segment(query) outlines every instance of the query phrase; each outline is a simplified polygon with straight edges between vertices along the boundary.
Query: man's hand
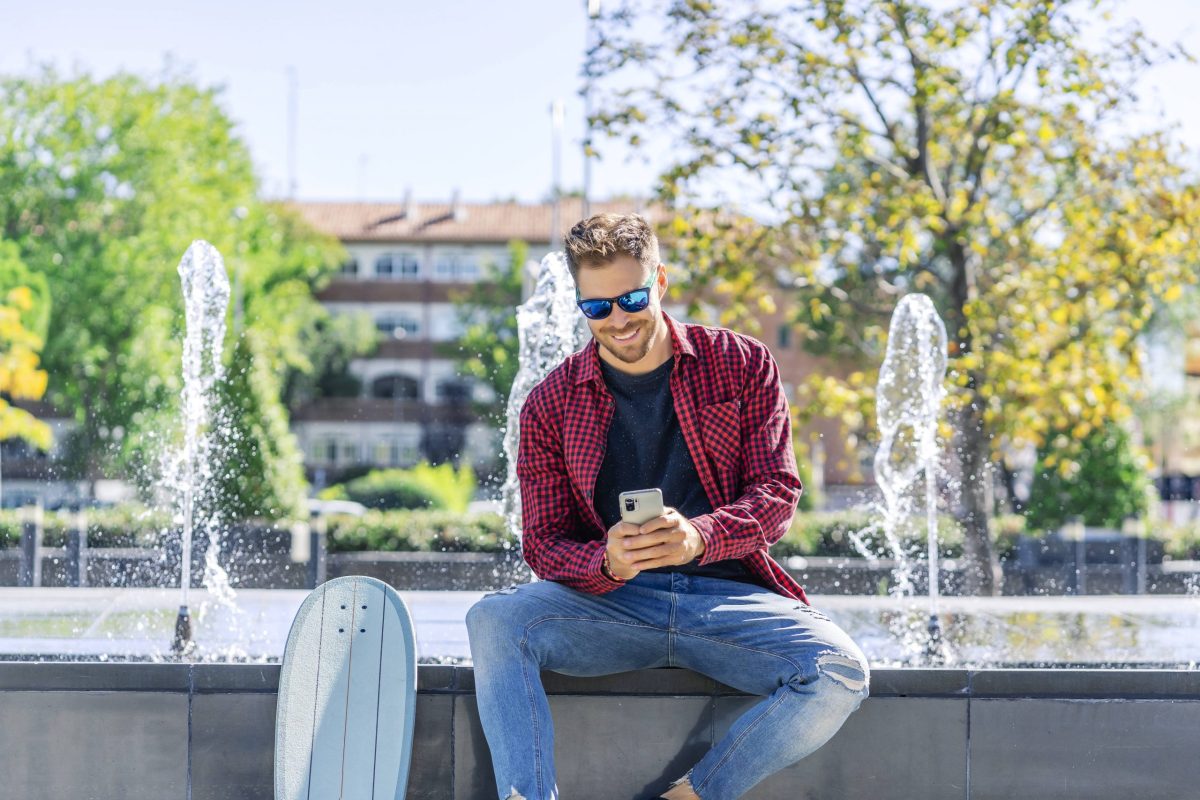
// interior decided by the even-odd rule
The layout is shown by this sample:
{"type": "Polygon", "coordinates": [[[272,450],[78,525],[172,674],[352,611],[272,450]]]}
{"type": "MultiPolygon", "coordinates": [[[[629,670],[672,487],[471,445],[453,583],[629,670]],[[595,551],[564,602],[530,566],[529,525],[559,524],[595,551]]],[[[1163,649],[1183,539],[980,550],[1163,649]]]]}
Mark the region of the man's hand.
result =
{"type": "Polygon", "coordinates": [[[699,533],[689,520],[673,508],[667,508],[662,515],[639,526],[621,521],[608,530],[607,548],[610,568],[613,575],[627,581],[645,569],[686,564],[703,554],[705,545],[699,533]]]}

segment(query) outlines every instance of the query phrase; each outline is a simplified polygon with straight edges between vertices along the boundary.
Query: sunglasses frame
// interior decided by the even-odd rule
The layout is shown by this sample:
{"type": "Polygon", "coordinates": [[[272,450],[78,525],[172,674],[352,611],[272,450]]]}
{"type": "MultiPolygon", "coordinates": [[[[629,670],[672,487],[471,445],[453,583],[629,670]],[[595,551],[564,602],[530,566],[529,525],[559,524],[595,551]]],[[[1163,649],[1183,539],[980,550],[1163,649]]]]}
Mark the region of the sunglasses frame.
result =
{"type": "Polygon", "coordinates": [[[627,313],[638,313],[648,307],[650,303],[650,292],[657,281],[658,273],[657,268],[651,275],[648,282],[644,285],[614,297],[606,298],[596,298],[580,299],[578,288],[576,290],[577,306],[587,319],[597,321],[605,319],[611,315],[614,304],[618,305],[627,313]],[[636,310],[627,309],[622,302],[636,293],[646,291],[646,303],[636,310]],[[602,302],[608,303],[607,311],[600,315],[594,316],[588,313],[584,308],[584,304],[602,302]]]}

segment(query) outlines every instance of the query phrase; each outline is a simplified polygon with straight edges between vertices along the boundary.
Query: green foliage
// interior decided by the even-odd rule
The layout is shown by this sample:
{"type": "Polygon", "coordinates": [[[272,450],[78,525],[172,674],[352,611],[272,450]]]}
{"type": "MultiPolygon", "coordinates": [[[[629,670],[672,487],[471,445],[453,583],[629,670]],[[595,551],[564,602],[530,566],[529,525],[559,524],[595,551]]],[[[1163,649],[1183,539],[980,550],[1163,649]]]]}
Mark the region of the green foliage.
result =
{"type": "Polygon", "coordinates": [[[501,515],[490,513],[468,514],[443,511],[372,511],[360,517],[337,515],[330,517],[328,532],[328,546],[331,551],[412,551],[437,552],[509,552],[514,550],[514,545],[507,533],[501,515]]]}
{"type": "Polygon", "coordinates": [[[352,358],[368,354],[378,345],[378,335],[371,317],[365,313],[338,313],[319,320],[315,323],[312,336],[308,338],[307,355],[311,366],[307,369],[294,367],[289,370],[285,381],[284,400],[289,409],[295,410],[313,399],[324,397],[359,397],[362,388],[361,381],[350,372],[349,368],[352,358]]]}
{"type": "Polygon", "coordinates": [[[328,487],[319,493],[320,499],[333,500],[350,500],[378,510],[403,510],[441,508],[436,497],[431,491],[400,471],[375,471],[345,483],[328,487]]]}
{"type": "MultiPolygon", "coordinates": [[[[871,557],[890,558],[894,556],[878,525],[878,516],[867,511],[855,509],[846,511],[797,513],[788,532],[771,549],[772,557],[781,558],[793,555],[835,557],[871,557]]],[[[939,552],[945,557],[957,557],[962,554],[962,529],[952,517],[939,514],[938,523],[939,552]]],[[[905,553],[911,556],[924,557],[927,546],[923,527],[918,534],[904,541],[903,546],[905,553]]]]}
{"type": "Polygon", "coordinates": [[[457,470],[450,464],[445,463],[435,466],[422,462],[410,469],[375,470],[348,482],[330,487],[320,493],[321,499],[345,499],[354,501],[375,509],[436,509],[459,513],[464,513],[476,490],[475,474],[468,464],[457,470]]]}
{"type": "MultiPolygon", "coordinates": [[[[123,73],[101,80],[84,75],[65,77],[48,68],[32,77],[0,78],[0,231],[18,247],[23,264],[46,281],[54,300],[42,359],[50,378],[46,399],[73,417],[76,425],[68,450],[70,474],[82,476],[96,466],[128,476],[135,465],[155,472],[162,432],[174,428],[180,389],[182,299],[176,267],[190,243],[199,236],[211,242],[223,255],[237,293],[231,338],[248,329],[259,332],[254,356],[266,359],[271,370],[317,370],[306,352],[319,322],[328,316],[312,296],[343,259],[337,241],[313,233],[291,210],[259,201],[250,154],[221,105],[220,90],[195,86],[186,79],[168,74],[154,81],[123,73]]],[[[261,419],[276,413],[264,406],[256,412],[261,419]]],[[[272,402],[267,392],[257,392],[258,403],[272,402]]]]}
{"type": "MultiPolygon", "coordinates": [[[[1147,476],[1148,464],[1136,453],[1129,434],[1122,426],[1111,424],[1092,432],[1079,442],[1052,441],[1040,450],[1026,516],[1030,528],[1042,530],[1058,529],[1070,516],[1082,516],[1085,525],[1119,529],[1126,516],[1142,516],[1147,512],[1149,483],[1147,476]]],[[[1070,434],[1063,432],[1054,438],[1066,440],[1070,434]]]]}
{"type": "Polygon", "coordinates": [[[303,518],[307,485],[304,478],[302,454],[289,430],[286,411],[281,402],[278,374],[262,351],[261,338],[256,331],[249,330],[236,342],[225,380],[217,386],[218,413],[227,436],[220,458],[222,469],[218,470],[216,496],[223,522],[253,518],[273,520],[303,518]]]}
{"type": "Polygon", "coordinates": [[[1164,546],[1164,556],[1171,559],[1192,560],[1200,560],[1200,522],[1193,520],[1188,522],[1176,523],[1161,521],[1155,524],[1151,532],[1155,538],[1162,539],[1164,546]]]}
{"type": "Polygon", "coordinates": [[[9,400],[38,400],[44,395],[48,375],[39,366],[39,352],[43,346],[49,302],[46,282],[41,276],[31,273],[21,260],[18,250],[13,243],[0,239],[0,440],[17,436],[46,450],[51,444],[50,428],[27,411],[13,406],[9,400]]]}
{"type": "Polygon", "coordinates": [[[524,266],[528,258],[528,247],[523,241],[509,242],[509,258],[506,264],[489,264],[482,280],[454,298],[465,330],[459,345],[459,367],[461,371],[486,383],[494,390],[501,410],[505,405],[518,369],[519,342],[515,309],[522,299],[524,266]]]}
{"type": "Polygon", "coordinates": [[[23,287],[28,290],[30,297],[30,307],[22,311],[20,318],[21,324],[32,334],[44,341],[46,337],[50,318],[51,300],[48,284],[44,275],[34,273],[22,262],[19,250],[13,242],[0,239],[0,297],[6,296],[11,290],[23,287]]]}
{"type": "MultiPolygon", "coordinates": [[[[160,545],[161,535],[170,525],[170,515],[152,511],[137,505],[127,505],[108,508],[87,509],[88,547],[100,548],[113,547],[135,547],[154,548],[160,545]]],[[[72,515],[65,511],[48,511],[43,514],[43,545],[47,547],[65,547],[67,530],[73,524],[72,515]]],[[[0,509],[0,548],[19,546],[21,535],[21,509],[0,509]]]]}
{"type": "Polygon", "coordinates": [[[812,469],[811,464],[807,459],[797,458],[798,471],[801,482],[804,488],[796,510],[801,513],[815,511],[818,499],[816,495],[815,484],[812,477],[812,469]]]}
{"type": "MultiPolygon", "coordinates": [[[[659,199],[677,212],[662,230],[695,285],[723,299],[721,322],[753,324],[758,310],[773,310],[781,291],[792,291],[793,322],[808,350],[836,359],[836,369],[815,371],[805,388],[801,422],[816,414],[842,419],[863,434],[874,417],[874,372],[882,359],[889,317],[902,294],[918,290],[932,297],[951,335],[948,410],[954,411],[960,473],[980,475],[1009,449],[1058,442],[1049,432],[1069,429],[1068,445],[1107,423],[1127,421],[1141,370],[1138,338],[1157,308],[1177,300],[1183,287],[1195,283],[1200,255],[1200,191],[1170,130],[1130,129],[1119,122],[1140,112],[1135,88],[1148,68],[1187,53],[1150,42],[1136,24],[1084,34],[1113,3],[1078,0],[1056,3],[805,0],[779,7],[686,0],[623,7],[603,17],[601,44],[589,53],[588,73],[598,76],[596,127],[629,141],[666,139],[675,160],[660,178],[659,199]]],[[[968,491],[963,512],[975,590],[992,590],[985,491],[968,491]]]]}

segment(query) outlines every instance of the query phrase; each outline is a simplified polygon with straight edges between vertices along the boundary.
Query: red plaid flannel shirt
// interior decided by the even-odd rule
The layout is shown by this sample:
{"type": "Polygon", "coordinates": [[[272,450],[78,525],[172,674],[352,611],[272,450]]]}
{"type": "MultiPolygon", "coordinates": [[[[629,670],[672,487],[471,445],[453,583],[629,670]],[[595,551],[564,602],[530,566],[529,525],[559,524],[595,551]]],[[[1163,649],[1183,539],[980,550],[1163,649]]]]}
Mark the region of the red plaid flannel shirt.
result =
{"type": "MultiPolygon", "coordinates": [[[[776,593],[808,602],[802,587],[768,555],[768,548],[789,529],[802,489],[792,445],[790,412],[774,359],[762,342],[726,329],[681,323],[664,314],[672,339],[675,361],[669,384],[683,436],[714,512],[691,519],[706,544],[700,565],[736,557],[776,593]]],[[[517,468],[522,501],[524,558],[536,575],[593,594],[602,594],[623,585],[604,576],[601,570],[607,529],[593,507],[593,491],[604,456],[614,403],[600,371],[596,340],[567,358],[530,392],[521,411],[517,468]]]]}

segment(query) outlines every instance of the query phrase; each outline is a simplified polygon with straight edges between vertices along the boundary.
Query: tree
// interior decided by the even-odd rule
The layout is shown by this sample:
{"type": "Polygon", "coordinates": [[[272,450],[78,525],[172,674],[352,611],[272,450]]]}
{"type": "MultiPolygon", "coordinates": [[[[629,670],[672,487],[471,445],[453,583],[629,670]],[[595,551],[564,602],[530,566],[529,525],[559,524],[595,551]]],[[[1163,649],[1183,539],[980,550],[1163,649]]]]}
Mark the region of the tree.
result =
{"type": "Polygon", "coordinates": [[[47,375],[40,367],[38,353],[42,346],[49,303],[45,282],[28,270],[21,261],[16,246],[0,239],[0,314],[0,440],[18,437],[46,450],[52,442],[49,427],[25,410],[12,406],[11,400],[39,400],[45,391],[47,375]]]}
{"type": "Polygon", "coordinates": [[[659,196],[679,211],[666,228],[697,282],[736,297],[726,319],[774,305],[774,295],[789,289],[805,346],[850,367],[843,374],[811,377],[803,408],[871,420],[874,380],[891,311],[900,296],[916,289],[932,296],[950,332],[952,458],[962,483],[961,523],[969,591],[994,593],[999,575],[989,533],[991,467],[1013,449],[1054,444],[1048,432],[1066,430],[1069,444],[1110,421],[1126,421],[1141,367],[1136,340],[1158,303],[1169,302],[1195,277],[1200,200],[1169,131],[1121,129],[1137,106],[1133,83],[1149,66],[1184,53],[1152,44],[1138,28],[1089,30],[1087,20],[1111,3],[1004,0],[936,4],[915,0],[799,0],[781,11],[701,0],[672,0],[648,26],[646,4],[627,3],[607,15],[586,69],[606,87],[595,124],[633,143],[650,134],[670,137],[675,160],[660,178],[659,196]]]}
{"type": "Polygon", "coordinates": [[[505,265],[488,264],[483,279],[455,297],[459,317],[465,329],[459,341],[459,367],[461,371],[484,382],[493,389],[502,408],[506,402],[518,369],[518,329],[515,311],[522,300],[524,267],[528,257],[528,246],[525,242],[513,241],[508,244],[509,259],[505,265]]]}
{"type": "MultiPolygon", "coordinates": [[[[507,404],[519,366],[519,338],[516,308],[523,300],[524,269],[528,258],[528,246],[524,241],[509,241],[507,264],[487,264],[483,278],[467,290],[453,297],[464,332],[457,346],[458,367],[461,372],[485,383],[494,391],[495,401],[478,410],[501,432],[507,427],[507,404]]],[[[482,482],[498,490],[505,478],[507,461],[503,448],[499,448],[494,466],[482,475],[482,482]]]]}
{"type": "MultiPolygon", "coordinates": [[[[255,357],[267,358],[276,369],[317,370],[304,349],[327,314],[312,296],[345,256],[336,240],[313,233],[291,210],[259,200],[250,156],[221,105],[220,91],[195,86],[185,78],[169,74],[152,81],[125,74],[98,81],[85,75],[66,78],[47,68],[33,77],[0,79],[0,235],[15,243],[28,269],[45,278],[54,300],[44,355],[50,402],[73,417],[71,472],[79,476],[117,471],[126,476],[140,463],[152,481],[158,460],[149,453],[160,448],[173,424],[180,392],[180,345],[183,316],[177,264],[194,238],[206,238],[223,254],[235,288],[233,337],[244,331],[256,331],[255,357]]],[[[255,402],[278,405],[281,385],[275,392],[256,392],[255,402]]],[[[277,412],[263,405],[256,415],[269,418],[277,412]]]]}
{"type": "Polygon", "coordinates": [[[315,399],[323,397],[359,397],[363,382],[349,371],[352,358],[369,353],[378,345],[378,332],[370,315],[365,313],[337,313],[316,321],[313,332],[307,343],[308,364],[288,370],[283,394],[285,403],[292,412],[315,399]]]}
{"type": "Polygon", "coordinates": [[[1029,506],[1026,515],[1028,528],[1046,530],[1059,528],[1070,516],[1080,516],[1086,525],[1119,529],[1127,516],[1143,516],[1147,509],[1149,483],[1145,458],[1138,458],[1129,432],[1119,425],[1109,424],[1093,430],[1081,440],[1075,440],[1067,431],[1048,438],[1041,450],[1035,471],[1029,506]],[[1064,454],[1071,456],[1069,461],[1063,461],[1064,454]]]}
{"type": "Polygon", "coordinates": [[[220,455],[224,468],[218,471],[214,497],[225,519],[298,519],[304,516],[303,504],[307,488],[303,470],[303,455],[289,430],[286,409],[279,401],[280,383],[279,374],[257,331],[250,330],[237,340],[224,381],[218,384],[219,425],[223,450],[220,455]]]}

